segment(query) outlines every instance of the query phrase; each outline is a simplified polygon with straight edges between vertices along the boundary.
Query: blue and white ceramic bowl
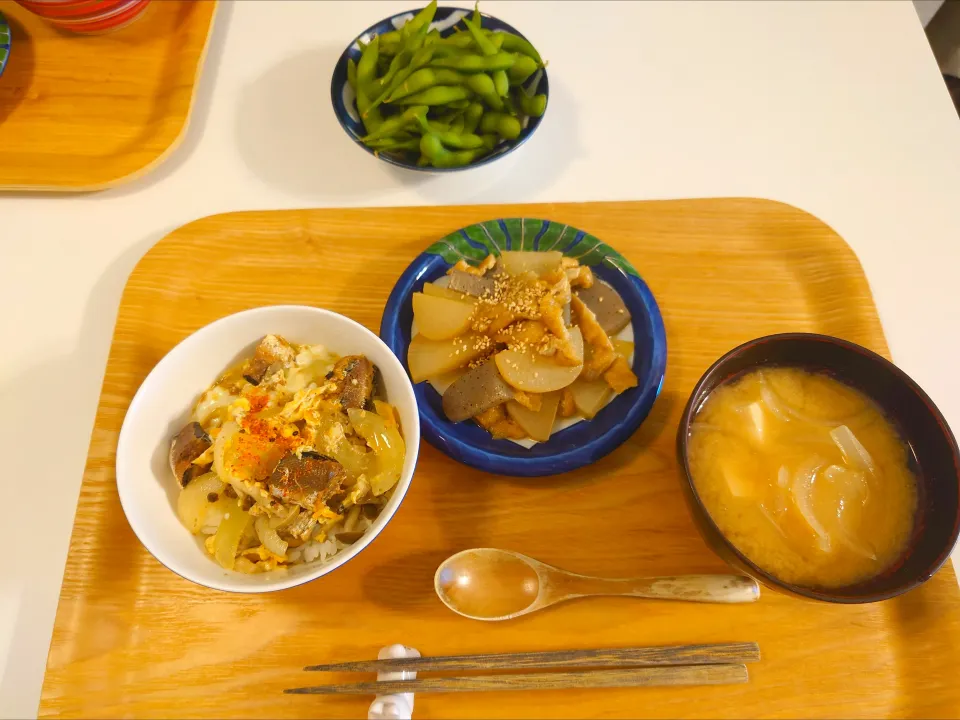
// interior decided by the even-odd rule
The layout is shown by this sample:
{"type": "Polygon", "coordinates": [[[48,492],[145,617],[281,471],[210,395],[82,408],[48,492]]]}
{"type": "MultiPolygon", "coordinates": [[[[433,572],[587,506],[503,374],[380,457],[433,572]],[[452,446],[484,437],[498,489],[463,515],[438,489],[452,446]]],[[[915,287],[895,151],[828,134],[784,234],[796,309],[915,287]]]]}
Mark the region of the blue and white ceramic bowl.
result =
{"type": "Polygon", "coordinates": [[[11,45],[11,30],[7,21],[2,12],[0,12],[0,75],[2,75],[6,66],[9,57],[11,45]]]}
{"type": "MultiPolygon", "coordinates": [[[[516,140],[503,142],[489,154],[466,166],[450,168],[421,167],[404,155],[393,153],[376,153],[365,145],[360,140],[366,133],[356,108],[356,96],[347,81],[347,61],[350,57],[356,62],[360,60],[361,51],[358,41],[370,42],[373,37],[400,28],[421,9],[412,10],[400,13],[380,21],[364,31],[344,50],[334,69],[331,85],[331,99],[335,114],[342,127],[356,144],[367,152],[395,166],[432,173],[441,173],[458,171],[485,165],[513,151],[525,142],[536,130],[545,116],[525,118],[522,132],[516,140]]],[[[447,6],[439,6],[429,29],[436,29],[445,37],[453,34],[455,25],[465,16],[472,14],[472,10],[447,6]]],[[[534,73],[522,87],[528,95],[546,94],[549,107],[549,87],[546,70],[542,69],[534,73]]],[[[494,17],[482,14],[482,27],[494,31],[504,31],[525,37],[512,26],[494,17]]]]}
{"type": "Polygon", "coordinates": [[[629,438],[647,417],[661,389],[666,363],[666,339],[663,321],[654,296],[632,265],[610,246],[581,230],[548,220],[511,218],[487,221],[458,230],[430,246],[411,263],[398,280],[385,307],[379,335],[406,367],[413,318],[412,294],[422,290],[424,283],[438,280],[460,258],[476,264],[489,253],[499,254],[502,250],[558,250],[588,266],[619,293],[631,314],[635,348],[632,367],[639,380],[638,386],[616,397],[592,419],[580,422],[554,433],[548,441],[526,448],[511,441],[494,438],[474,422],[452,423],[443,414],[440,394],[426,382],[414,385],[423,437],[448,456],[470,466],[496,474],[527,477],[554,475],[582,467],[601,459],[629,438]]]}

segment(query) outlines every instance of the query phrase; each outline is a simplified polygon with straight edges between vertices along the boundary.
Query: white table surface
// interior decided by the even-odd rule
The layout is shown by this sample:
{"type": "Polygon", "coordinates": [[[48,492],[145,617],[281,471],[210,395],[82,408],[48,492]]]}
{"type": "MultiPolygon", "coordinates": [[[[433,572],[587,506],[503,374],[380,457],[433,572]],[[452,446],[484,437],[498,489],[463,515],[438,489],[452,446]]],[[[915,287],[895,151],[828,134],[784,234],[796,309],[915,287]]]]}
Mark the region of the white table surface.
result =
{"type": "Polygon", "coordinates": [[[146,250],[172,229],[203,215],[243,209],[758,196],[791,203],[822,218],[852,245],[866,270],[894,357],[932,396],[955,426],[960,427],[960,381],[955,370],[960,322],[960,125],[911,2],[595,2],[517,3],[485,0],[483,9],[523,29],[550,61],[551,107],[539,131],[521,151],[484,169],[439,178],[399,173],[353,147],[331,112],[328,87],[332,66],[349,38],[369,24],[413,4],[409,2],[242,2],[221,4],[188,134],[179,149],[154,173],[113,190],[81,196],[0,195],[0,408],[3,467],[0,486],[7,499],[5,566],[0,594],[0,717],[35,715],[80,481],[120,294],[130,271],[146,250]]]}

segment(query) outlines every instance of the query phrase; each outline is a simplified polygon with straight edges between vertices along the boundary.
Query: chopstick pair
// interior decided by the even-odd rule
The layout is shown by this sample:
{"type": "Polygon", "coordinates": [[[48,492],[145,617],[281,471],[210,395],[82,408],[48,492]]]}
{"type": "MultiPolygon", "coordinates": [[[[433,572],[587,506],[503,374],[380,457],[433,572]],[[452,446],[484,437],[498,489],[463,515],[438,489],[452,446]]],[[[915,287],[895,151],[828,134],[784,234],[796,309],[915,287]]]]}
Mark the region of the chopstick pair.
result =
{"type": "Polygon", "coordinates": [[[376,681],[285,689],[287,694],[383,694],[409,692],[448,692],[630,687],[682,685],[731,684],[748,682],[748,673],[744,663],[758,661],[761,655],[757,643],[732,643],[727,644],[536,652],[506,654],[403,658],[316,665],[303,668],[308,671],[365,672],[384,672],[452,670],[499,670],[577,668],[595,668],[570,672],[447,677],[394,681],[376,681]]]}

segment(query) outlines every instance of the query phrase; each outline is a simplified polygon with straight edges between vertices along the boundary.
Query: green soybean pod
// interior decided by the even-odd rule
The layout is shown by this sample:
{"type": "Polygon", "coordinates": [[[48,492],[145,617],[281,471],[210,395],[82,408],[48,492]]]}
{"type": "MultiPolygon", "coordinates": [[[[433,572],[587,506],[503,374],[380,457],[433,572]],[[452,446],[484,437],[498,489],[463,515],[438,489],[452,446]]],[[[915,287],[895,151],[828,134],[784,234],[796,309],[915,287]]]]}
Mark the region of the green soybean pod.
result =
{"type": "Polygon", "coordinates": [[[473,102],[464,110],[464,132],[474,133],[479,124],[484,112],[484,106],[480,103],[473,102]]]}
{"type": "Polygon", "coordinates": [[[383,90],[373,103],[374,108],[378,106],[383,102],[394,92],[414,73],[419,69],[425,66],[431,60],[433,51],[431,47],[425,47],[417,50],[413,54],[409,65],[398,72],[391,83],[383,90]]]}
{"type": "Polygon", "coordinates": [[[522,130],[522,126],[519,120],[515,117],[503,113],[489,112],[482,117],[480,124],[480,129],[482,133],[496,133],[501,137],[508,140],[512,140],[517,138],[522,130]]]}
{"type": "Polygon", "coordinates": [[[456,70],[467,73],[490,72],[498,70],[508,70],[516,61],[516,55],[509,53],[498,53],[491,56],[485,56],[473,54],[456,54],[434,58],[430,63],[436,67],[442,67],[456,70]]]}
{"type": "Polygon", "coordinates": [[[536,61],[537,65],[540,67],[544,66],[543,60],[539,53],[529,41],[513,33],[504,32],[501,48],[504,51],[520,53],[529,57],[536,61]]]}
{"type": "Polygon", "coordinates": [[[496,93],[494,82],[489,75],[482,73],[466,75],[465,85],[471,90],[481,96],[496,93]]]}
{"type": "Polygon", "coordinates": [[[365,143],[376,142],[388,137],[393,136],[414,124],[417,123],[419,118],[425,117],[428,110],[427,106],[413,106],[405,110],[402,114],[394,116],[382,122],[377,129],[369,131],[367,136],[361,139],[365,143]]]}
{"type": "Polygon", "coordinates": [[[503,70],[493,71],[492,76],[497,94],[501,97],[504,97],[508,96],[510,84],[508,78],[507,72],[503,70]]]}
{"type": "MultiPolygon", "coordinates": [[[[476,11],[472,21],[465,19],[464,22],[469,32],[484,56],[490,57],[497,54],[502,38],[498,41],[483,32],[481,28],[481,19],[478,11],[476,11]]],[[[505,70],[499,69],[493,71],[492,77],[496,94],[500,97],[505,97],[509,91],[509,81],[505,70]]],[[[503,106],[499,103],[488,101],[492,108],[499,110],[503,106]]]]}
{"type": "Polygon", "coordinates": [[[436,71],[431,68],[427,67],[415,71],[390,93],[384,102],[392,103],[397,100],[438,84],[436,77],[436,71]]]}
{"type": "Polygon", "coordinates": [[[461,49],[466,49],[475,43],[469,33],[459,33],[442,38],[439,42],[439,44],[461,49]]]}
{"type": "Polygon", "coordinates": [[[510,84],[515,86],[524,83],[539,67],[534,59],[526,55],[519,54],[514,64],[507,72],[510,84]]]}
{"type": "Polygon", "coordinates": [[[437,9],[437,0],[431,0],[431,2],[413,18],[403,25],[400,31],[402,38],[407,39],[421,33],[426,35],[430,24],[433,20],[437,9]]]}
{"type": "Polygon", "coordinates": [[[502,110],[502,102],[496,88],[494,81],[489,75],[482,73],[470,74],[466,76],[465,85],[476,94],[492,109],[497,111],[502,110]]]}
{"type": "Polygon", "coordinates": [[[439,119],[437,120],[426,120],[425,123],[421,123],[422,132],[430,132],[435,134],[439,134],[450,130],[450,123],[444,120],[439,119]]]}
{"type": "Polygon", "coordinates": [[[374,37],[370,44],[364,48],[357,66],[357,81],[358,87],[368,93],[371,85],[376,80],[376,68],[379,56],[379,37],[374,37]]]}
{"type": "Polygon", "coordinates": [[[396,139],[394,138],[381,141],[370,146],[376,153],[383,152],[415,151],[419,150],[419,138],[412,138],[396,139]]]}
{"type": "Polygon", "coordinates": [[[347,63],[347,80],[350,87],[356,92],[357,88],[357,65],[352,58],[348,58],[347,63]]]}
{"type": "Polygon", "coordinates": [[[547,103],[547,96],[544,94],[529,96],[522,92],[515,92],[514,97],[522,113],[534,117],[540,117],[544,114],[547,103]]]}
{"type": "Polygon", "coordinates": [[[446,148],[438,136],[432,133],[427,133],[422,136],[420,143],[420,149],[422,154],[427,157],[432,165],[439,168],[460,167],[468,164],[480,155],[480,150],[467,150],[451,151],[446,148]]]}
{"type": "Polygon", "coordinates": [[[444,147],[448,148],[469,150],[478,149],[483,147],[483,141],[481,137],[475,134],[458,132],[451,128],[447,130],[438,129],[436,123],[421,121],[420,124],[425,134],[431,135],[439,139],[444,147]]]}
{"type": "Polygon", "coordinates": [[[481,137],[475,134],[459,133],[451,129],[450,131],[437,135],[445,147],[454,149],[473,150],[483,148],[483,141],[481,137]]]}
{"type": "Polygon", "coordinates": [[[479,17],[474,21],[464,18],[464,23],[477,46],[484,56],[490,56],[495,55],[498,51],[492,40],[485,34],[481,30],[479,17]]]}
{"type": "Polygon", "coordinates": [[[430,106],[443,105],[460,100],[465,100],[470,96],[470,92],[467,88],[460,86],[434,86],[418,93],[403,98],[398,101],[399,104],[426,105],[430,106]]]}
{"type": "Polygon", "coordinates": [[[500,143],[501,139],[496,133],[488,133],[480,136],[483,143],[483,147],[487,152],[491,151],[500,143]]]}
{"type": "Polygon", "coordinates": [[[399,53],[403,49],[403,45],[399,31],[389,31],[378,36],[380,41],[380,45],[379,50],[382,60],[384,56],[392,57],[399,53]]]}
{"type": "Polygon", "coordinates": [[[468,76],[457,71],[446,68],[432,68],[437,86],[438,85],[459,85],[464,84],[468,76]]]}
{"type": "Polygon", "coordinates": [[[371,102],[363,86],[358,81],[357,94],[357,108],[361,116],[361,119],[368,134],[374,133],[380,128],[384,121],[381,115],[379,108],[370,108],[371,102]]]}

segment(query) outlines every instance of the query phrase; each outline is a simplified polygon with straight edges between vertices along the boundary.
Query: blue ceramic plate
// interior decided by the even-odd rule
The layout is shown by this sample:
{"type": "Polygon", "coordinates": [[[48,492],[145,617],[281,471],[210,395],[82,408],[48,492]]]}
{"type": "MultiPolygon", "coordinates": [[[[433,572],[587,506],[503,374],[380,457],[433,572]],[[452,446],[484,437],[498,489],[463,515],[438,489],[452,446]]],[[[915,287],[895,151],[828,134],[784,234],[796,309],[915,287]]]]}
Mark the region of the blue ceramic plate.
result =
{"type": "Polygon", "coordinates": [[[588,266],[619,293],[631,313],[635,347],[633,368],[640,385],[617,396],[591,420],[579,422],[554,434],[548,442],[535,444],[530,450],[504,439],[494,439],[474,422],[451,423],[443,414],[440,394],[426,382],[414,386],[420,413],[423,437],[445,454],[475,468],[502,475],[532,477],[558,474],[591,464],[615,449],[634,433],[650,411],[660,391],[666,366],[666,338],[662,317],[652,293],[631,264],[615,250],[590,234],[563,224],[540,219],[516,218],[487,221],[456,231],[427,248],[402,274],[387,301],[379,335],[405,366],[413,316],[411,295],[442,276],[461,257],[475,265],[489,253],[499,254],[503,250],[558,250],[588,266]]]}
{"type": "MultiPolygon", "coordinates": [[[[418,9],[400,13],[380,21],[363,32],[343,52],[334,69],[331,85],[331,98],[335,114],[341,125],[355,143],[369,153],[393,165],[413,170],[435,173],[458,171],[481,166],[500,158],[523,144],[538,128],[544,116],[524,119],[524,127],[519,137],[512,141],[503,141],[493,152],[466,166],[451,168],[420,167],[407,155],[392,153],[375,153],[358,139],[367,134],[356,109],[355,96],[347,81],[347,58],[359,61],[361,53],[358,41],[368,42],[375,36],[400,28],[417,13],[418,9]]],[[[453,34],[455,25],[465,16],[473,14],[470,10],[440,5],[436,12],[435,19],[429,28],[439,30],[443,37],[453,34]]],[[[534,73],[522,87],[528,95],[546,94],[549,107],[549,88],[546,70],[541,69],[534,73]]],[[[494,31],[506,31],[523,37],[521,33],[510,25],[496,18],[482,14],[482,27],[494,31]]]]}
{"type": "Polygon", "coordinates": [[[2,75],[6,66],[9,57],[11,44],[11,31],[4,15],[0,12],[0,75],[2,75]]]}

